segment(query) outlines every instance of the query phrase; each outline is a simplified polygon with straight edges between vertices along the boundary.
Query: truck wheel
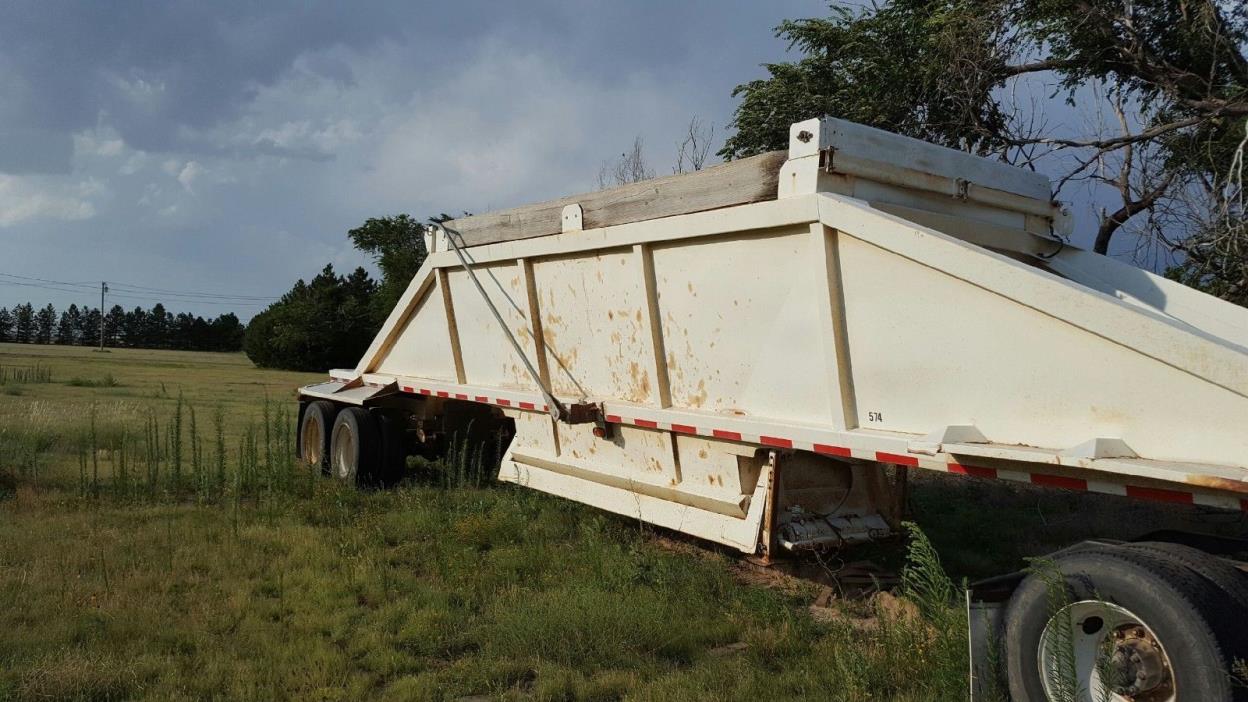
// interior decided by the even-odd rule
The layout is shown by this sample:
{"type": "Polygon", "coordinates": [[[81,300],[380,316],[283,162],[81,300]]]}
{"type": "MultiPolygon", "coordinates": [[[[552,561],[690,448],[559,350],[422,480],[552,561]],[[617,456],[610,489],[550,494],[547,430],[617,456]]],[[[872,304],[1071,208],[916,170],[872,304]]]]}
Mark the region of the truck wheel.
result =
{"type": "Polygon", "coordinates": [[[337,409],[333,403],[321,399],[309,403],[305,406],[298,429],[299,458],[307,465],[318,467],[323,475],[328,475],[330,470],[330,436],[337,409]]]}
{"type": "Polygon", "coordinates": [[[403,476],[406,467],[407,445],[407,418],[404,413],[391,410],[380,410],[373,413],[379,432],[379,454],[374,475],[376,481],[383,485],[391,485],[398,482],[403,476]]]}
{"type": "Polygon", "coordinates": [[[1227,594],[1234,602],[1238,608],[1236,616],[1248,616],[1248,575],[1224,560],[1193,547],[1171,542],[1136,542],[1123,545],[1127,548],[1145,553],[1181,564],[1204,578],[1227,594]]]}
{"type": "Polygon", "coordinates": [[[331,473],[334,478],[349,484],[366,484],[371,477],[370,470],[375,466],[379,443],[378,431],[372,415],[366,410],[360,407],[347,407],[339,412],[333,426],[331,441],[331,473]]]}
{"type": "Polygon", "coordinates": [[[1052,573],[1034,573],[1025,578],[1010,600],[1004,619],[1005,663],[1011,697],[1016,702],[1040,702],[1059,699],[1167,702],[1194,700],[1226,702],[1243,698],[1234,692],[1230,670],[1237,655],[1242,657],[1239,616],[1227,616],[1236,609],[1227,594],[1184,566],[1136,551],[1095,549],[1057,556],[1052,573]],[[1064,600],[1053,601],[1058,579],[1066,591],[1064,600]]]}

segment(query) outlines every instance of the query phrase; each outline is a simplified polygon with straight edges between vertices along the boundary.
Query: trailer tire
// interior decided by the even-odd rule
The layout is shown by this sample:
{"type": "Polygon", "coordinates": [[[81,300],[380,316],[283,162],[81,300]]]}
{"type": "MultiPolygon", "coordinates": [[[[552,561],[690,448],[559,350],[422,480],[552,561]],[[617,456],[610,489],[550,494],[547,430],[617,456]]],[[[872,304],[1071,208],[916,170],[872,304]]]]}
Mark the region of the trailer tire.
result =
{"type": "Polygon", "coordinates": [[[379,448],[376,468],[372,474],[375,481],[381,485],[392,485],[401,480],[406,468],[407,446],[407,417],[404,413],[393,410],[376,410],[373,414],[378,430],[379,448]]]}
{"type": "Polygon", "coordinates": [[[1223,559],[1187,545],[1169,542],[1152,541],[1124,544],[1129,549],[1149,554],[1180,564],[1201,576],[1228,595],[1238,610],[1227,615],[1248,618],[1248,575],[1223,559]]]}
{"type": "Polygon", "coordinates": [[[362,407],[346,407],[338,413],[331,437],[331,473],[334,478],[349,484],[365,485],[371,483],[376,465],[380,442],[374,417],[362,407]]]}
{"type": "Polygon", "coordinates": [[[338,409],[333,403],[323,400],[317,400],[308,403],[303,407],[298,428],[299,457],[305,464],[318,468],[323,475],[330,475],[330,436],[338,409]]]}
{"type": "MultiPolygon", "coordinates": [[[[1118,548],[1081,550],[1058,556],[1053,562],[1066,590],[1068,604],[1063,609],[1073,618],[1070,637],[1077,661],[1074,684],[1095,693],[1100,672],[1095,662],[1108,636],[1115,636],[1117,650],[1140,659],[1122,661],[1118,671],[1143,675],[1149,699],[1170,699],[1169,689],[1180,700],[1227,702],[1244,699],[1243,692],[1234,690],[1230,673],[1236,656],[1243,656],[1239,619],[1226,616],[1235,607],[1228,594],[1180,564],[1137,551],[1118,548]]],[[[1052,655],[1044,637],[1058,620],[1050,608],[1050,585],[1055,575],[1032,573],[1023,580],[1009,601],[1004,619],[1005,666],[1011,698],[1017,702],[1044,702],[1048,697],[1041,658],[1052,655]]]]}

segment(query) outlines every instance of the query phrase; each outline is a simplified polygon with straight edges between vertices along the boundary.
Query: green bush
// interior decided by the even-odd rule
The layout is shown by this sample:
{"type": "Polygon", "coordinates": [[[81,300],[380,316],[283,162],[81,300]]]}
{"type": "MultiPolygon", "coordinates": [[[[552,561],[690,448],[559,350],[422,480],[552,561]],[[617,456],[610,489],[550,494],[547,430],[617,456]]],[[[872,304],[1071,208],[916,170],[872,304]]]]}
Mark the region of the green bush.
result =
{"type": "Polygon", "coordinates": [[[377,286],[364,269],[358,268],[348,277],[336,275],[330,264],[308,284],[301,280],[278,301],[252,319],[246,330],[243,347],[250,360],[259,367],[309,371],[322,371],[335,367],[354,366],[368,346],[377,330],[371,305],[377,286]]]}

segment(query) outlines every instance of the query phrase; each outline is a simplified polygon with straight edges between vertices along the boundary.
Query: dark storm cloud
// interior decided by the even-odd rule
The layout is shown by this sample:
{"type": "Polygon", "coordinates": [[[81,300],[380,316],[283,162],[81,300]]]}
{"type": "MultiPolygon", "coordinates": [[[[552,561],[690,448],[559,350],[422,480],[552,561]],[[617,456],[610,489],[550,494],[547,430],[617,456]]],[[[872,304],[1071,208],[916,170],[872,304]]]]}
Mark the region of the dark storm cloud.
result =
{"type": "Polygon", "coordinates": [[[70,134],[29,127],[7,127],[0,124],[0,173],[19,174],[65,174],[70,172],[73,152],[73,140],[70,134]]]}
{"type": "MultiPolygon", "coordinates": [[[[425,3],[394,0],[371,2],[100,2],[0,1],[0,222],[1,272],[64,280],[113,280],[154,287],[281,295],[296,278],[313,276],[327,261],[342,269],[368,262],[349,243],[344,232],[370,216],[483,210],[592,189],[599,164],[643,135],[656,172],[669,170],[681,131],[694,114],[717,125],[720,140],[733,104],[732,87],[761,75],[760,63],[783,60],[785,47],[771,32],[782,19],[826,13],[823,0],[639,2],[597,0],[425,3]]],[[[0,307],[38,298],[58,305],[88,302],[68,294],[0,285],[0,307]]]]}
{"type": "Polygon", "coordinates": [[[25,91],[16,114],[8,115],[9,126],[68,133],[96,124],[103,112],[129,144],[152,151],[177,147],[180,127],[206,128],[236,113],[259,86],[271,83],[301,53],[329,45],[355,46],[396,36],[403,26],[385,6],[364,13],[322,3],[268,2],[180,2],[110,3],[23,2],[7,5],[0,13],[0,48],[9,72],[21,76],[25,91]]]}
{"type": "MultiPolygon", "coordinates": [[[[714,52],[719,38],[731,46],[733,24],[756,20],[764,30],[780,19],[776,12],[749,8],[725,12],[723,3],[509,2],[416,3],[407,2],[315,3],[272,0],[264,2],[9,2],[0,11],[0,71],[21,77],[20,98],[10,101],[4,125],[67,134],[88,127],[105,115],[129,145],[146,150],[180,149],[185,128],[205,129],[233,116],[263,87],[287,71],[295,57],[333,46],[363,48],[389,41],[409,41],[428,46],[423,63],[409,67],[414,74],[435,72],[462,59],[475,37],[487,31],[503,31],[519,42],[561,51],[571,66],[607,75],[641,66],[652,67],[689,57],[690,52],[714,52]]],[[[345,84],[355,79],[346,63],[314,54],[307,68],[345,84]]],[[[65,146],[50,140],[26,150],[46,149],[52,162],[65,146]]]]}

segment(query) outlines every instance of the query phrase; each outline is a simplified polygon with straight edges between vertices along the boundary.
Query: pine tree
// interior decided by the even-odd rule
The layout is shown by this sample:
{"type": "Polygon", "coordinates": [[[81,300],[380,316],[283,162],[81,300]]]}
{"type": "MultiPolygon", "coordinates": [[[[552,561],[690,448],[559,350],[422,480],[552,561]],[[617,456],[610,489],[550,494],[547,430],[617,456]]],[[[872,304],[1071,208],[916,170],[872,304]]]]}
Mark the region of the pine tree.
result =
{"type": "Polygon", "coordinates": [[[301,280],[278,301],[252,319],[245,330],[244,351],[257,366],[302,370],[330,368],[353,363],[366,349],[377,329],[368,313],[372,297],[377,293],[377,285],[364,270],[358,269],[348,277],[338,276],[329,264],[309,284],[301,280]]]}
{"type": "Polygon", "coordinates": [[[12,313],[6,308],[0,306],[0,342],[7,342],[12,340],[14,317],[12,313]]]}
{"type": "Polygon", "coordinates": [[[105,319],[105,323],[106,345],[115,347],[122,345],[123,335],[123,331],[125,324],[126,314],[123,308],[119,305],[113,305],[105,319]]]}
{"type": "Polygon", "coordinates": [[[69,308],[62,312],[56,332],[55,343],[62,345],[75,345],[77,337],[78,319],[80,314],[76,305],[71,304],[69,308]]]}
{"type": "Polygon", "coordinates": [[[100,320],[100,310],[97,308],[85,308],[79,319],[78,332],[78,341],[81,345],[88,346],[96,346],[99,342],[100,320]]]}
{"type": "Polygon", "coordinates": [[[49,304],[39,310],[36,315],[36,342],[40,344],[52,344],[57,321],[57,316],[53,304],[49,304]]]}
{"type": "Polygon", "coordinates": [[[234,313],[225,313],[210,322],[210,328],[208,335],[210,342],[207,350],[232,352],[242,350],[245,328],[234,313]]]}
{"type": "Polygon", "coordinates": [[[14,339],[19,343],[33,343],[35,340],[36,326],[35,313],[32,306],[29,302],[15,307],[15,326],[14,339]]]}
{"type": "Polygon", "coordinates": [[[124,321],[122,325],[122,341],[127,346],[137,348],[144,347],[148,344],[147,321],[147,312],[137,305],[133,310],[126,312],[124,321]]]}
{"type": "Polygon", "coordinates": [[[172,316],[161,303],[155,303],[147,317],[147,340],[145,346],[149,348],[171,348],[169,335],[173,320],[172,316]]]}

